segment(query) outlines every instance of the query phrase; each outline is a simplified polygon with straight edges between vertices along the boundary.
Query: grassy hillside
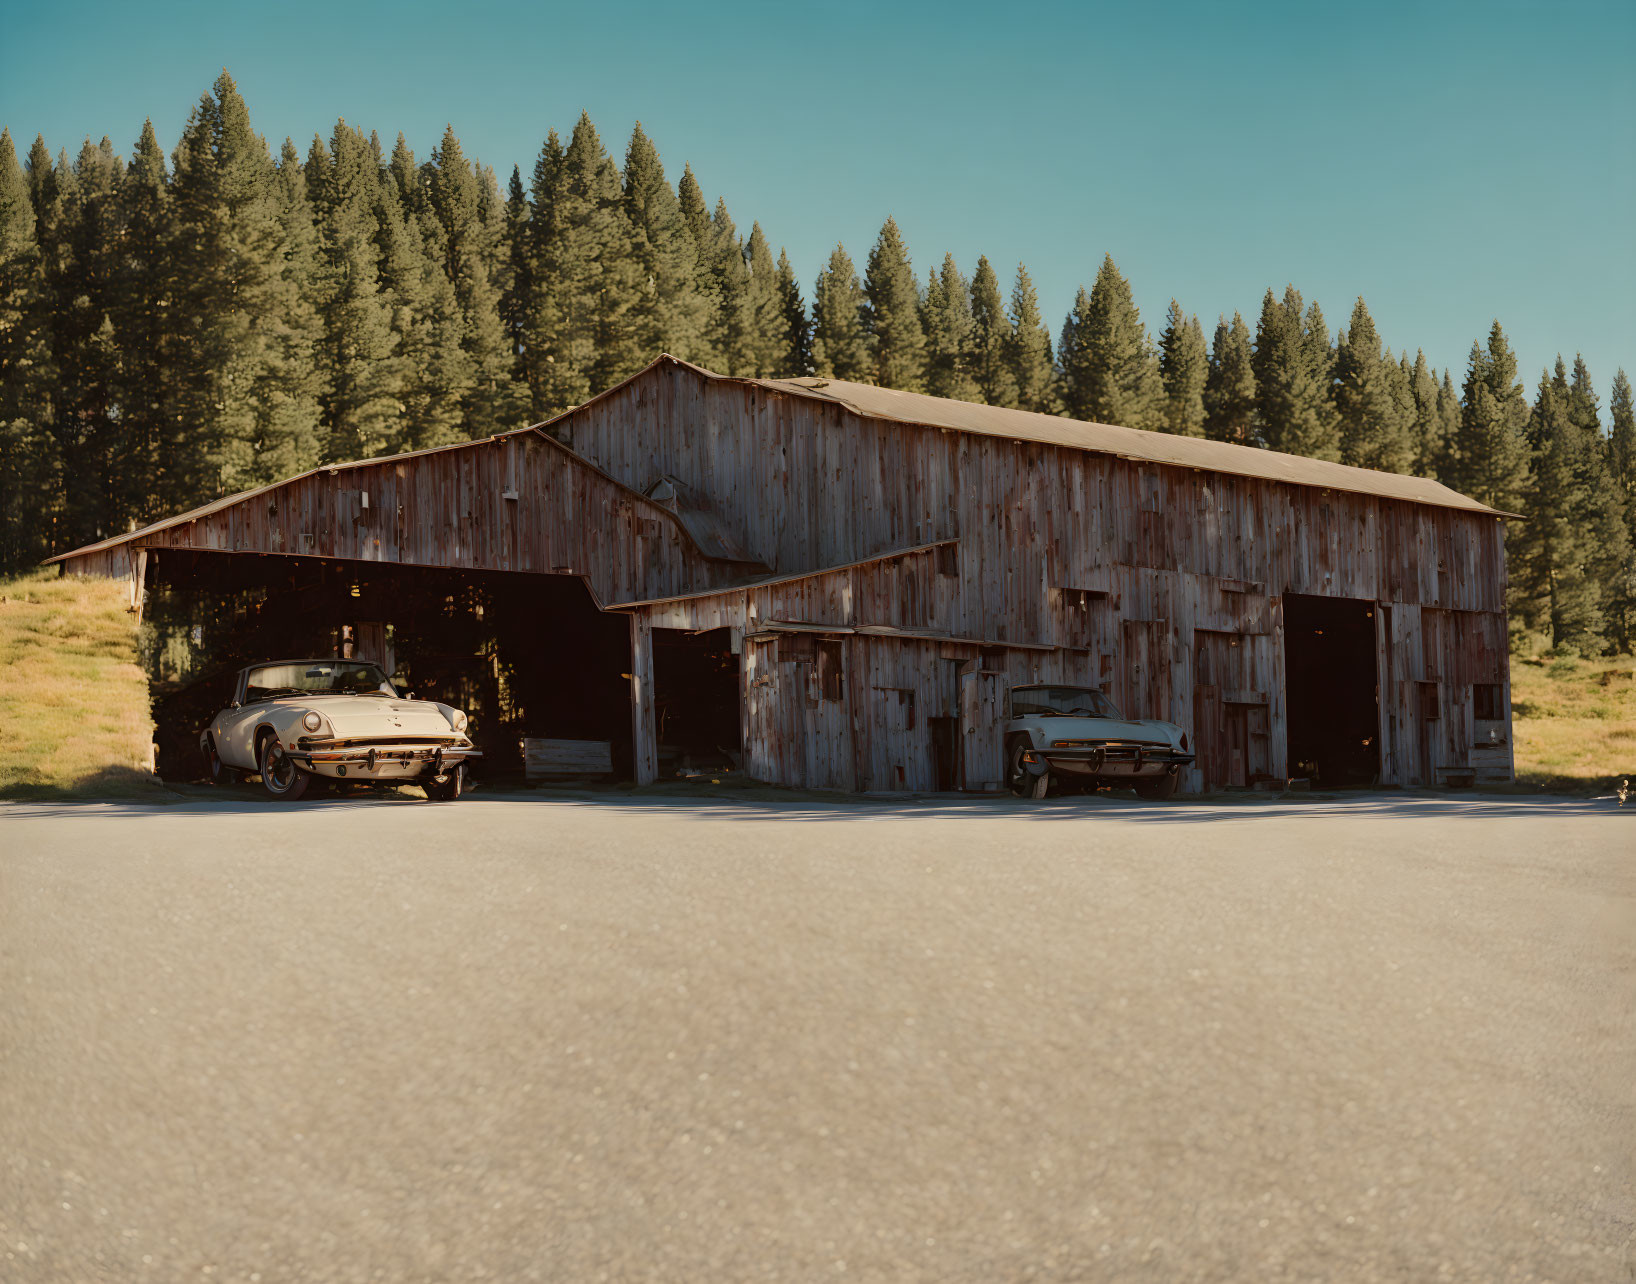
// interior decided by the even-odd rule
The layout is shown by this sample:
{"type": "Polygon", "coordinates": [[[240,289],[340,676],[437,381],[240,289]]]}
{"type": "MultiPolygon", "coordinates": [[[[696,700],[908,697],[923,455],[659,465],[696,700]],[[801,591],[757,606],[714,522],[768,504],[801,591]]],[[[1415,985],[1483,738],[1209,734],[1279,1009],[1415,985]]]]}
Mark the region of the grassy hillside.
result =
{"type": "Polygon", "coordinates": [[[1636,662],[1629,656],[1588,660],[1533,654],[1514,657],[1511,668],[1516,771],[1519,785],[1554,791],[1612,790],[1624,778],[1636,785],[1636,662]]]}
{"type": "Polygon", "coordinates": [[[146,679],[138,666],[136,616],[128,610],[128,586],[119,582],[57,576],[49,572],[0,581],[0,798],[156,796],[161,789],[147,768],[152,734],[146,679]]]}

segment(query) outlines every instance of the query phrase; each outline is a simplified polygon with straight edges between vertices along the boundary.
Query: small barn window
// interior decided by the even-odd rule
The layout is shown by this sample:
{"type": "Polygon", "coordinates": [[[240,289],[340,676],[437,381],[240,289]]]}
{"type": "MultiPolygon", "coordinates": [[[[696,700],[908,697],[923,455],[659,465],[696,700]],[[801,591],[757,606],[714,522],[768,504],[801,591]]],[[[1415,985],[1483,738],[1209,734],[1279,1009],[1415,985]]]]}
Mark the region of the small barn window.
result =
{"type": "Polygon", "coordinates": [[[815,656],[815,639],[809,634],[786,634],[779,638],[777,645],[777,656],[780,662],[788,663],[801,662],[811,662],[815,656]]]}
{"type": "Polygon", "coordinates": [[[842,699],[842,644],[839,640],[823,639],[816,642],[816,652],[818,676],[821,698],[827,701],[838,701],[842,699]]]}
{"type": "Polygon", "coordinates": [[[1418,688],[1420,715],[1423,721],[1436,721],[1440,719],[1440,708],[1438,684],[1434,682],[1418,682],[1418,688]]]}
{"type": "Polygon", "coordinates": [[[1499,721],[1504,719],[1504,708],[1502,688],[1501,684],[1486,684],[1480,683],[1473,686],[1473,700],[1474,718],[1478,720],[1499,721]]]}
{"type": "Polygon", "coordinates": [[[936,562],[937,574],[951,577],[958,574],[958,545],[951,543],[946,543],[938,546],[936,553],[936,562]]]}

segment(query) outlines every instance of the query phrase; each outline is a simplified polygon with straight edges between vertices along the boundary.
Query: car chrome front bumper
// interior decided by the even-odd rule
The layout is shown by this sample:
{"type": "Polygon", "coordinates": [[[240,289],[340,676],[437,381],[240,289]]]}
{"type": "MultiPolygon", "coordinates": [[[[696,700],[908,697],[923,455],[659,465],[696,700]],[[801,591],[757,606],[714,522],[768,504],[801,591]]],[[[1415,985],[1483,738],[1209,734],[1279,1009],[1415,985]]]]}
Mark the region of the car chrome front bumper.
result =
{"type": "Polygon", "coordinates": [[[1023,764],[1034,776],[1050,771],[1066,774],[1114,777],[1159,777],[1195,761],[1195,754],[1163,746],[1139,746],[1116,744],[1105,746],[1070,747],[1025,750],[1023,764]]]}
{"type": "Polygon", "coordinates": [[[317,775],[362,780],[417,780],[441,776],[468,760],[481,757],[482,753],[469,746],[394,744],[380,746],[351,746],[336,749],[314,748],[287,751],[287,757],[317,775]]]}

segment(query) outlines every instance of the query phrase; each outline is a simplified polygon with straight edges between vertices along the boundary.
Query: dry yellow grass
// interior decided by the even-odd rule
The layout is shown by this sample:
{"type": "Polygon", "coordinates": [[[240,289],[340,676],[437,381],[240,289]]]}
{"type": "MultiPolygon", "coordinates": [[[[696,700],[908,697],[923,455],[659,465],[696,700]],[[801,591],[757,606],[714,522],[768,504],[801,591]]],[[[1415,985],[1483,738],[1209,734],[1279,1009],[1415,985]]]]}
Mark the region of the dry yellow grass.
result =
{"type": "Polygon", "coordinates": [[[0,797],[105,796],[149,796],[163,793],[148,767],[152,733],[147,682],[138,664],[136,617],[128,611],[128,589],[122,582],[62,577],[44,572],[0,581],[0,797]]]}
{"type": "Polygon", "coordinates": [[[1514,657],[1511,666],[1516,774],[1520,785],[1556,791],[1613,789],[1622,778],[1636,782],[1636,662],[1629,656],[1584,659],[1525,655],[1514,657]]]}

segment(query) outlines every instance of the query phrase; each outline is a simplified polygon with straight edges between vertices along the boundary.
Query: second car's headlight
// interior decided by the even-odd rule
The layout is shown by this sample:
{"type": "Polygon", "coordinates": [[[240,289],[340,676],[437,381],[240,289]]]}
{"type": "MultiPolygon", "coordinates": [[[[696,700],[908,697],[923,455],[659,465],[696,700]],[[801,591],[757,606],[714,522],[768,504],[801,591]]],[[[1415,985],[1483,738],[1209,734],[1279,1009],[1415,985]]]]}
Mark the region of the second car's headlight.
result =
{"type": "Polygon", "coordinates": [[[310,732],[315,732],[319,730],[322,724],[322,719],[318,713],[310,711],[303,716],[302,725],[310,732]]]}
{"type": "Polygon", "coordinates": [[[462,732],[467,728],[468,722],[467,716],[464,712],[456,710],[453,714],[452,723],[453,729],[458,732],[462,732]]]}

